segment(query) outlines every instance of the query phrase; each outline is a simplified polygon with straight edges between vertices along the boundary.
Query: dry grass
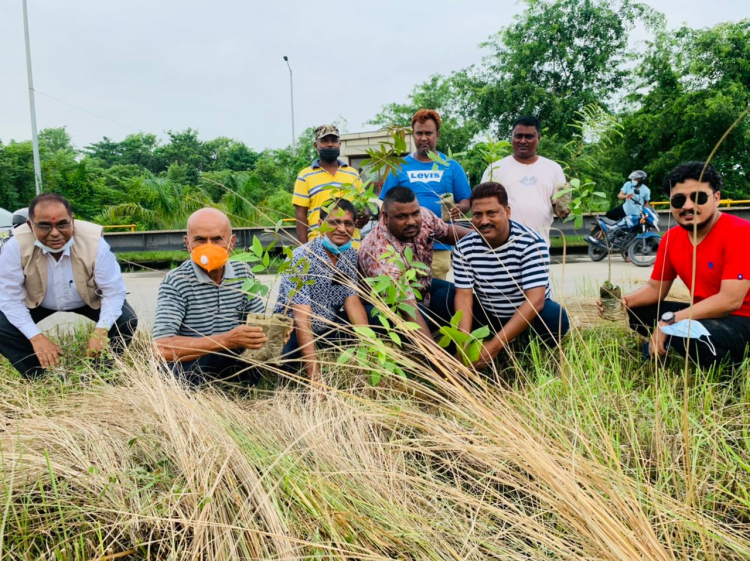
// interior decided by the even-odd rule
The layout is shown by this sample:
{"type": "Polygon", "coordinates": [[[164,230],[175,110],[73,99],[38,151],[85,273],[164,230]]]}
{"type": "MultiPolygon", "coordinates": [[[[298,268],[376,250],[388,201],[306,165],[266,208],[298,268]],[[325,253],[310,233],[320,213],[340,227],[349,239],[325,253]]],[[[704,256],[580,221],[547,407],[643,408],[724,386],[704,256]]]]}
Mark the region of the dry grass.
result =
{"type": "Polygon", "coordinates": [[[694,380],[690,459],[672,419],[681,406],[679,386],[665,372],[646,382],[617,337],[602,333],[571,338],[562,357],[533,347],[499,376],[515,378],[513,389],[477,378],[452,361],[441,364],[442,377],[425,367],[415,369],[411,381],[387,379],[380,388],[365,385],[366,373],[330,366],[328,390],[283,382],[273,391],[186,390],[137,350],[132,364],[119,364],[115,379],[106,383],[87,373],[77,380],[28,383],[6,374],[0,401],[0,438],[3,488],[2,559],[429,559],[743,559],[750,555],[750,481],[746,373],[729,389],[704,378],[694,380]],[[685,486],[694,481],[700,490],[692,502],[685,501],[685,486]]]}

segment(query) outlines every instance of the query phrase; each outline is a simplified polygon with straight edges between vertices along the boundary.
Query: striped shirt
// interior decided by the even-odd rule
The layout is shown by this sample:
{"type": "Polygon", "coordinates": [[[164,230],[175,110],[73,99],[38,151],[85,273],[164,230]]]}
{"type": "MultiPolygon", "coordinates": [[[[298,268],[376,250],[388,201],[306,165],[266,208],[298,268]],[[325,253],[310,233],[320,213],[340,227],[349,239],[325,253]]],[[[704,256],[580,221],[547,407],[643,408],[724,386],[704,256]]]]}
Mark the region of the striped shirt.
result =
{"type": "Polygon", "coordinates": [[[167,274],[158,289],[156,316],[153,332],[153,339],[176,336],[203,337],[227,332],[240,325],[245,323],[248,313],[263,313],[265,309],[263,301],[257,297],[249,297],[242,289],[244,281],[255,278],[248,264],[236,261],[230,261],[225,265],[224,276],[220,285],[215,284],[206,273],[189,259],[167,274]]]}
{"type": "Polygon", "coordinates": [[[549,275],[550,258],[547,245],[540,235],[528,228],[511,220],[509,240],[503,245],[494,249],[490,248],[479,233],[475,231],[460,240],[455,247],[453,257],[454,279],[456,289],[473,289],[482,306],[486,311],[503,320],[510,318],[526,299],[524,292],[533,288],[546,287],[546,298],[550,298],[549,275]]]}

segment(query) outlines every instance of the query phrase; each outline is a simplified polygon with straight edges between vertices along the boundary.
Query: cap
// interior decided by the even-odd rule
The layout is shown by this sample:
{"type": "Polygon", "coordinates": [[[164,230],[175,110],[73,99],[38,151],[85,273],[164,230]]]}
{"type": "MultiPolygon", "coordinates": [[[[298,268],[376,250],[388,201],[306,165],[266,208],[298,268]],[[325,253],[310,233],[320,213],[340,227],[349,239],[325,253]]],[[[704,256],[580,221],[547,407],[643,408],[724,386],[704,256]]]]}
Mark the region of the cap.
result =
{"type": "Polygon", "coordinates": [[[332,135],[338,137],[340,136],[338,128],[334,125],[329,124],[325,125],[322,125],[316,128],[314,132],[314,140],[316,141],[325,136],[332,135]]]}

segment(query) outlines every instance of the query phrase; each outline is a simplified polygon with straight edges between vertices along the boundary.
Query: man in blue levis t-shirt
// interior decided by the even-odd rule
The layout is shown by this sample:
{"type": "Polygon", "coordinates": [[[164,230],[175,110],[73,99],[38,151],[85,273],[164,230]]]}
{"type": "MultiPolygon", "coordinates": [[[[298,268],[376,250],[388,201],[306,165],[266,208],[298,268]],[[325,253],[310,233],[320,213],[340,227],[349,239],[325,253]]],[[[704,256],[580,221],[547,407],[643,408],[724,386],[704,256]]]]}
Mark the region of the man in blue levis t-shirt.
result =
{"type": "MultiPolygon", "coordinates": [[[[451,219],[456,219],[469,210],[469,200],[471,189],[465,172],[457,162],[436,151],[436,147],[439,137],[441,118],[435,110],[421,109],[413,116],[411,124],[417,151],[407,156],[401,170],[396,174],[389,174],[383,186],[380,196],[381,201],[390,189],[396,186],[404,186],[410,188],[416,195],[421,207],[426,208],[438,216],[442,216],[441,195],[452,195],[453,201],[450,212],[451,219]],[[448,164],[434,163],[429,156],[429,152],[437,152],[448,164]]],[[[432,269],[433,277],[445,280],[450,269],[451,259],[451,246],[435,242],[432,269]]]]}

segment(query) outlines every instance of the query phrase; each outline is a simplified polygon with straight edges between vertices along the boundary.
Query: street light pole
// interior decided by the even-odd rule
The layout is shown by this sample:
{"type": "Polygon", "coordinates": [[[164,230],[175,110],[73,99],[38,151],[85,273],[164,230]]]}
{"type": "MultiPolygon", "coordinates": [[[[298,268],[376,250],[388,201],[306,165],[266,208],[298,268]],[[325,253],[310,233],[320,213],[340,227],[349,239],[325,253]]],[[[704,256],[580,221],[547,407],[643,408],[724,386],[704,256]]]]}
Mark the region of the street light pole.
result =
{"type": "Polygon", "coordinates": [[[296,140],[294,120],[294,105],[293,82],[293,75],[291,67],[289,63],[288,56],[284,55],[283,58],[287,65],[289,70],[290,78],[291,107],[292,138],[292,150],[296,155],[296,140]]]}
{"type": "Polygon", "coordinates": [[[42,181],[36,118],[34,89],[32,71],[28,21],[27,4],[27,0],[22,0],[23,10],[27,74],[31,120],[33,156],[36,194],[39,195],[42,191],[42,181]]]}

